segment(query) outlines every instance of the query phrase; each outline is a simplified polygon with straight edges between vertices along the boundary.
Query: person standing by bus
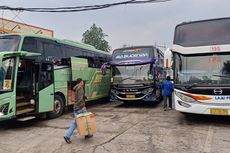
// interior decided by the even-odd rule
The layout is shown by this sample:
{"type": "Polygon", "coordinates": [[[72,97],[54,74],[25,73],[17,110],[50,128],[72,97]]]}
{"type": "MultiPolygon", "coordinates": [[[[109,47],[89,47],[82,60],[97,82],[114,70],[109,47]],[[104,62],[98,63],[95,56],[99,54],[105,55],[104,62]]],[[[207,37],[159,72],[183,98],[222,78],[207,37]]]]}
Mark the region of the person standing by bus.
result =
{"type": "Polygon", "coordinates": [[[166,111],[168,106],[167,101],[169,102],[169,109],[172,109],[172,93],[174,90],[174,84],[169,80],[171,80],[170,76],[167,76],[166,79],[167,80],[163,82],[162,85],[164,100],[163,99],[164,103],[164,111],[166,111]]]}
{"type": "MultiPolygon", "coordinates": [[[[78,78],[76,82],[76,84],[73,88],[74,92],[75,90],[75,95],[76,99],[74,103],[74,109],[73,107],[74,113],[74,118],[71,123],[70,127],[67,131],[65,136],[64,137],[64,141],[65,139],[66,143],[70,144],[71,142],[71,140],[70,139],[74,131],[77,127],[76,118],[77,115],[83,113],[87,112],[85,105],[85,101],[86,97],[84,95],[84,81],[80,78],[78,78]]],[[[87,135],[89,136],[85,136],[85,138],[88,138],[93,136],[91,135],[87,135]]]]}

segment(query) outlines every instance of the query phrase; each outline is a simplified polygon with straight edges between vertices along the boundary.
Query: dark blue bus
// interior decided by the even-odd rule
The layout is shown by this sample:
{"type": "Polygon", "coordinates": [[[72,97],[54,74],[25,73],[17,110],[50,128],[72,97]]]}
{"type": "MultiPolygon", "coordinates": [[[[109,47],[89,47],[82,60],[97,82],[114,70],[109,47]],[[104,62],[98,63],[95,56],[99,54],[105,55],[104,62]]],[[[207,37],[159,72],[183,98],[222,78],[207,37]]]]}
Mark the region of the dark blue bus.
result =
{"type": "Polygon", "coordinates": [[[111,88],[111,92],[110,101],[121,101],[125,102],[130,101],[160,101],[162,97],[160,83],[162,81],[163,71],[163,66],[164,56],[162,52],[158,48],[151,46],[133,46],[135,47],[121,48],[117,49],[113,51],[112,60],[110,63],[112,69],[111,88]]]}

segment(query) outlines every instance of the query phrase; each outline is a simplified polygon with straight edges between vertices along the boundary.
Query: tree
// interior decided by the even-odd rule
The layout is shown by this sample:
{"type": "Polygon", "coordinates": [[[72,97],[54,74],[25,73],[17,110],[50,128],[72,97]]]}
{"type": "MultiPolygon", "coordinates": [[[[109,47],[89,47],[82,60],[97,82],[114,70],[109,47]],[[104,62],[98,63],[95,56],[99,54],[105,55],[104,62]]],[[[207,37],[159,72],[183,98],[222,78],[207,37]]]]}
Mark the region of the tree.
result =
{"type": "Polygon", "coordinates": [[[90,27],[90,29],[84,32],[83,35],[82,42],[86,44],[92,45],[93,46],[97,49],[108,52],[111,50],[111,46],[110,48],[109,44],[104,38],[108,36],[104,33],[103,32],[102,28],[98,27],[94,24],[90,27]]]}

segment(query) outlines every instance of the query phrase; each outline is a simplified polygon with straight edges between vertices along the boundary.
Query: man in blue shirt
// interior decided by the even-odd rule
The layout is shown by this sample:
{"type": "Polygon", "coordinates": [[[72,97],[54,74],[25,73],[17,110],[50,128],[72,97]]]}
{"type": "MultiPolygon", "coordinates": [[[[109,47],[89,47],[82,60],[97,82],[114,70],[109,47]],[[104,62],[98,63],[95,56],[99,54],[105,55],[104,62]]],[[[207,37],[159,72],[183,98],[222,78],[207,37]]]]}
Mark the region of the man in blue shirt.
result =
{"type": "Polygon", "coordinates": [[[167,80],[163,82],[162,85],[164,100],[164,111],[168,110],[167,109],[167,101],[169,101],[169,108],[172,109],[172,93],[174,90],[174,84],[169,80],[171,80],[169,75],[168,77],[167,75],[166,79],[167,80]]]}

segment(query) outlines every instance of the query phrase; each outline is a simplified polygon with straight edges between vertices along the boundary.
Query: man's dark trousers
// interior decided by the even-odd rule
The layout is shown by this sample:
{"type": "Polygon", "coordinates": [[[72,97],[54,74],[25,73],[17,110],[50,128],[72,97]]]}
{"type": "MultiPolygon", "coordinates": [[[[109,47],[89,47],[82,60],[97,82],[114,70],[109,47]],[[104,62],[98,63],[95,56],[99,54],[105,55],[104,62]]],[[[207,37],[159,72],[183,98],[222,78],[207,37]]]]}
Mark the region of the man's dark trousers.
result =
{"type": "Polygon", "coordinates": [[[166,110],[167,106],[167,101],[169,101],[169,108],[173,109],[172,108],[172,95],[167,95],[169,96],[164,96],[164,107],[166,110]]]}

